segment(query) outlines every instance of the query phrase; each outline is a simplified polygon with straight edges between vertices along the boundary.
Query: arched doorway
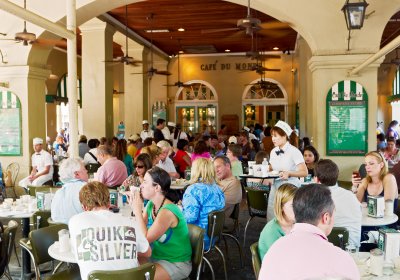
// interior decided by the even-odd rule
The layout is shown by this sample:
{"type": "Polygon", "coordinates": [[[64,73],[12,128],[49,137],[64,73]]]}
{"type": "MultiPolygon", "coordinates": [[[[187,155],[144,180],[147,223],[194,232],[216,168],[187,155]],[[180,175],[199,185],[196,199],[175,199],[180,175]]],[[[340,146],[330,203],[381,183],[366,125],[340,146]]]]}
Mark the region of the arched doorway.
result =
{"type": "Polygon", "coordinates": [[[278,81],[268,78],[264,78],[255,80],[248,85],[243,92],[242,103],[243,126],[255,125],[256,123],[274,125],[279,120],[286,121],[288,116],[287,108],[288,104],[288,100],[287,93],[283,87],[278,81]]]}
{"type": "Polygon", "coordinates": [[[204,131],[206,129],[210,132],[215,132],[217,129],[217,124],[218,97],[214,87],[206,81],[198,80],[193,80],[185,83],[186,87],[180,87],[177,92],[175,97],[175,101],[176,123],[180,123],[184,131],[196,133],[204,131]]]}

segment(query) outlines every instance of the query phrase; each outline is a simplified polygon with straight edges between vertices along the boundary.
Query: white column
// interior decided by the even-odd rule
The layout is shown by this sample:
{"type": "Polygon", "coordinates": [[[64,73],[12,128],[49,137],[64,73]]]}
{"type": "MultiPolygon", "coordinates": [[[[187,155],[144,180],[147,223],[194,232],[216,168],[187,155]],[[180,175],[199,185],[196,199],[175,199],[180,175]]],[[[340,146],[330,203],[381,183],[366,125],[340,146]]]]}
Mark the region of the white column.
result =
{"type": "Polygon", "coordinates": [[[113,49],[112,42],[112,37],[115,31],[113,27],[106,23],[95,18],[80,26],[82,37],[82,102],[83,132],[89,139],[97,136],[97,138],[105,136],[109,138],[113,136],[113,102],[112,98],[113,84],[113,77],[112,75],[113,67],[103,61],[112,60],[112,53],[113,49]]]}
{"type": "Polygon", "coordinates": [[[17,95],[21,103],[22,152],[21,156],[2,157],[1,162],[4,169],[10,162],[17,162],[20,166],[20,173],[17,182],[23,177],[28,176],[30,169],[30,160],[33,150],[32,139],[38,136],[44,140],[46,139],[46,134],[45,85],[45,81],[50,73],[50,70],[25,65],[23,66],[14,66],[0,67],[0,81],[9,82],[10,87],[7,89],[17,95]]]}
{"type": "MultiPolygon", "coordinates": [[[[376,133],[377,95],[376,90],[378,86],[377,74],[377,70],[382,59],[371,64],[364,70],[362,76],[356,76],[348,77],[347,72],[351,65],[356,65],[366,59],[370,55],[367,54],[363,55],[344,55],[322,56],[313,56],[309,61],[309,66],[312,72],[312,89],[311,96],[307,96],[306,112],[308,112],[306,116],[306,123],[311,125],[306,129],[310,134],[307,136],[313,137],[314,145],[318,148],[321,158],[330,158],[326,156],[326,96],[332,85],[343,80],[352,80],[361,84],[365,89],[368,95],[368,151],[376,150],[376,133]]],[[[364,160],[363,156],[349,158],[344,156],[336,156],[331,158],[340,168],[340,180],[350,180],[352,170],[357,169],[364,160]]]]}
{"type": "MultiPolygon", "coordinates": [[[[142,64],[136,67],[131,65],[124,65],[124,100],[123,102],[124,108],[120,108],[123,112],[126,134],[128,136],[134,133],[139,133],[142,129],[141,121],[143,120],[144,104],[144,96],[148,96],[144,92],[143,88],[144,88],[143,80],[147,78],[146,74],[142,75],[133,75],[130,73],[136,73],[143,72],[143,68],[142,64]]],[[[128,40],[128,55],[137,60],[143,60],[143,46],[129,39],[128,40]]],[[[114,41],[119,44],[120,44],[125,55],[126,50],[125,35],[118,32],[114,36],[114,41]]]]}

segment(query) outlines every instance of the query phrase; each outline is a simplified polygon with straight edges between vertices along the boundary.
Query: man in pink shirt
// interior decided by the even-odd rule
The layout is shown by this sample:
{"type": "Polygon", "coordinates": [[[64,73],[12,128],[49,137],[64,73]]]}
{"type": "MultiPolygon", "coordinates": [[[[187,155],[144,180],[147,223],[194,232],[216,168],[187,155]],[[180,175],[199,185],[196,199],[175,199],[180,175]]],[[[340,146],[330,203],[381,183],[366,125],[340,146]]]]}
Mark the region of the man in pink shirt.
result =
{"type": "Polygon", "coordinates": [[[99,163],[100,161],[101,166],[98,170],[95,179],[101,182],[109,187],[113,188],[121,185],[128,176],[126,167],[124,163],[116,158],[112,156],[112,152],[109,146],[101,145],[97,149],[97,156],[99,163]]]}
{"type": "Polygon", "coordinates": [[[335,246],[327,241],[327,237],[331,232],[334,222],[334,212],[335,208],[329,188],[319,184],[310,184],[310,185],[299,188],[296,193],[293,200],[293,207],[296,219],[296,223],[290,233],[276,241],[268,251],[263,260],[260,272],[259,279],[280,280],[303,279],[319,279],[331,277],[356,280],[360,279],[359,272],[357,267],[352,257],[346,252],[335,246]]]}

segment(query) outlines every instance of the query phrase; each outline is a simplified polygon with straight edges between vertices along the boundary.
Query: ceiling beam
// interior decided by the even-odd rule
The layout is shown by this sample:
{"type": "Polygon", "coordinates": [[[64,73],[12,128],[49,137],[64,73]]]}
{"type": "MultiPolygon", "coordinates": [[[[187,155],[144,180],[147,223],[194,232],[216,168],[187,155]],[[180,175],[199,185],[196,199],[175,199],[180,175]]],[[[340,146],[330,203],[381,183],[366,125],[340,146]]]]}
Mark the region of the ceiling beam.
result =
{"type": "Polygon", "coordinates": [[[7,0],[2,0],[0,3],[0,9],[5,11],[16,16],[43,28],[54,34],[67,39],[72,39],[76,38],[75,32],[67,30],[68,29],[64,27],[38,15],[23,8],[7,0]]]}
{"type": "MultiPolygon", "coordinates": [[[[105,13],[100,16],[98,16],[99,19],[107,22],[114,26],[119,31],[126,36],[125,31],[125,25],[116,19],[112,16],[106,13],[105,13]]],[[[132,29],[128,28],[128,37],[135,41],[136,42],[145,46],[149,48],[151,47],[151,43],[147,40],[132,30],[132,29]]],[[[169,55],[163,51],[153,44],[152,46],[153,50],[154,51],[159,54],[165,59],[169,59],[169,55]]]]}

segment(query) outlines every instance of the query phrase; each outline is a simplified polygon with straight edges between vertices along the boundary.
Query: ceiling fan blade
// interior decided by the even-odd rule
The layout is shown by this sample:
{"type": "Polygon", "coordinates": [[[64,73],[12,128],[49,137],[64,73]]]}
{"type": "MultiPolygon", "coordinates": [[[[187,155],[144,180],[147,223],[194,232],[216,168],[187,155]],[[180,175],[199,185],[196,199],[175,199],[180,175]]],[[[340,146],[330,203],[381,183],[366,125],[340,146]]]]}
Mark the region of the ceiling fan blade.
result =
{"type": "Polygon", "coordinates": [[[258,32],[258,36],[263,37],[280,38],[282,38],[288,35],[289,35],[290,31],[288,30],[274,30],[262,29],[258,32]]]}
{"type": "Polygon", "coordinates": [[[280,29],[291,28],[289,24],[285,22],[276,21],[273,21],[269,22],[264,22],[258,25],[263,29],[280,29]]]}
{"type": "Polygon", "coordinates": [[[205,34],[221,32],[234,31],[241,30],[237,27],[232,27],[234,28],[225,28],[215,29],[211,29],[201,30],[201,34],[205,34]]]}
{"type": "Polygon", "coordinates": [[[160,75],[162,75],[169,76],[173,74],[169,72],[165,70],[166,71],[161,70],[157,70],[153,73],[160,75]]]}
{"type": "Polygon", "coordinates": [[[59,40],[51,39],[50,39],[39,38],[35,40],[30,42],[32,44],[37,44],[51,46],[63,47],[66,48],[67,46],[67,41],[64,39],[59,40]]]}

